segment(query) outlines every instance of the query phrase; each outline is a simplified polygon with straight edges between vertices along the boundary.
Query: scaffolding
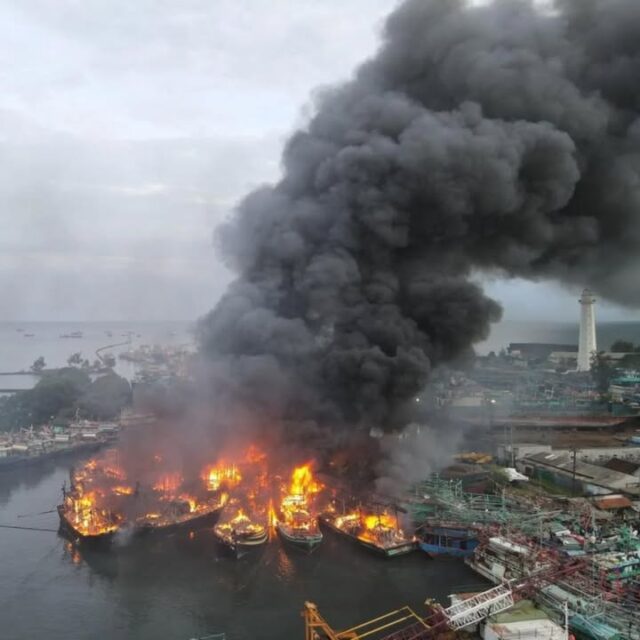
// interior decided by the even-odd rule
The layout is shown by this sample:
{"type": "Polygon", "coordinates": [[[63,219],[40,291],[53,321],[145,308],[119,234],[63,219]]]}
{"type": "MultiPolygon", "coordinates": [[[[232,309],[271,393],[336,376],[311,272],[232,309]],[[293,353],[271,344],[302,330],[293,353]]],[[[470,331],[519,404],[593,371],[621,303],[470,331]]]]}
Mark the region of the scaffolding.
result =
{"type": "Polygon", "coordinates": [[[444,480],[437,475],[415,486],[411,496],[404,505],[416,523],[420,524],[425,522],[441,520],[465,526],[488,525],[495,527],[506,527],[534,535],[539,535],[546,524],[558,516],[562,511],[544,511],[537,508],[533,510],[530,503],[519,502],[509,498],[503,492],[500,496],[464,492],[461,480],[444,480]]]}

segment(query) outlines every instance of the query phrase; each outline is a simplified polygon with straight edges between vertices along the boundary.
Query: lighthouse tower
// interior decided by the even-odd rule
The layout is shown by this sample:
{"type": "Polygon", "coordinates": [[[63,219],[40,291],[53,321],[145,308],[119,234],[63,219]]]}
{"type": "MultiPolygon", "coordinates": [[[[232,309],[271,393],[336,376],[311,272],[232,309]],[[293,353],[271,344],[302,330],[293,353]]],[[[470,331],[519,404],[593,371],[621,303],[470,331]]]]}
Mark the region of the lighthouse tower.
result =
{"type": "Polygon", "coordinates": [[[579,338],[579,347],[577,363],[577,371],[589,371],[591,358],[597,348],[596,341],[594,304],[596,300],[592,293],[585,288],[579,301],[581,308],[581,312],[579,338]]]}

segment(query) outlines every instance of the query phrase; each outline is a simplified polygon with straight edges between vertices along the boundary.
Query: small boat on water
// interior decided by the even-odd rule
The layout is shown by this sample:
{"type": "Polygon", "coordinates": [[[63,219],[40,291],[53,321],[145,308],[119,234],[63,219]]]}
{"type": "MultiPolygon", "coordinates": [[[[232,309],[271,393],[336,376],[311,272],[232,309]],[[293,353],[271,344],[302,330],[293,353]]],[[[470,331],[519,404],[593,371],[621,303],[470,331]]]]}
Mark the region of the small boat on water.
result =
{"type": "Polygon", "coordinates": [[[214,526],[214,534],[217,540],[233,554],[238,559],[250,551],[258,548],[268,541],[268,528],[247,515],[240,509],[234,517],[219,523],[214,526]]]}
{"type": "Polygon", "coordinates": [[[477,531],[466,527],[461,527],[444,524],[431,525],[427,524],[420,527],[416,533],[420,549],[432,557],[444,555],[463,558],[472,556],[479,543],[477,531]]]}
{"type": "Polygon", "coordinates": [[[417,544],[415,539],[406,535],[399,527],[395,517],[385,513],[366,515],[358,511],[340,515],[333,513],[325,513],[321,515],[319,522],[334,532],[347,538],[366,549],[384,557],[390,558],[408,554],[416,550],[417,544]]]}

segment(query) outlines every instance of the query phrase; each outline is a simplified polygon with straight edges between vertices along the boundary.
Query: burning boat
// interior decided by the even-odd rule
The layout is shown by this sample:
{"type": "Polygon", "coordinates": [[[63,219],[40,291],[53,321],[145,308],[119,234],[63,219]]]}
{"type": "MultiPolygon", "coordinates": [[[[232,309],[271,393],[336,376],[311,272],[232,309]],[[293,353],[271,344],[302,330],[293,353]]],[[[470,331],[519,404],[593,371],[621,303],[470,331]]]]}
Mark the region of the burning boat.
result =
{"type": "Polygon", "coordinates": [[[136,518],[133,524],[135,533],[169,531],[181,528],[201,526],[215,523],[228,501],[229,494],[220,490],[220,483],[216,483],[215,487],[210,486],[208,476],[205,481],[207,493],[206,498],[200,498],[195,495],[196,491],[192,493],[186,491],[184,480],[180,473],[164,473],[156,482],[151,492],[145,492],[141,497],[141,502],[146,505],[144,513],[136,518]]]}
{"type": "Polygon", "coordinates": [[[84,493],[81,485],[77,485],[70,491],[63,490],[63,504],[56,506],[60,520],[60,530],[78,542],[86,542],[93,543],[109,541],[118,530],[122,522],[121,516],[105,508],[101,508],[96,504],[96,492],[84,493]]]}
{"type": "Polygon", "coordinates": [[[297,548],[310,552],[314,551],[322,542],[323,536],[320,529],[317,515],[313,513],[313,501],[314,495],[320,492],[323,487],[313,478],[310,463],[294,469],[288,492],[281,501],[280,514],[276,521],[276,530],[283,540],[297,548]]]}
{"type": "Polygon", "coordinates": [[[165,502],[159,510],[146,513],[135,520],[134,525],[134,532],[141,533],[168,531],[188,527],[203,526],[216,522],[228,499],[228,494],[222,494],[202,502],[198,502],[193,499],[185,497],[180,497],[165,502]]]}
{"type": "Polygon", "coordinates": [[[300,504],[295,504],[299,501],[285,499],[283,502],[283,512],[286,514],[282,520],[278,519],[276,523],[276,528],[280,536],[287,542],[297,547],[309,552],[315,550],[322,541],[323,537],[322,533],[319,528],[317,517],[312,515],[300,504]]]}
{"type": "Polygon", "coordinates": [[[88,461],[83,467],[71,471],[71,490],[66,492],[63,503],[58,510],[64,529],[71,532],[75,538],[109,537],[119,529],[126,527],[136,534],[158,531],[168,531],[180,528],[214,524],[228,500],[228,493],[220,488],[229,484],[223,471],[224,480],[214,482],[212,487],[208,474],[203,483],[195,476],[186,482],[180,473],[159,471],[153,467],[161,463],[162,459],[155,460],[144,484],[139,482],[129,483],[124,469],[119,466],[118,450],[110,450],[102,457],[88,461]]]}
{"type": "Polygon", "coordinates": [[[330,512],[321,515],[320,520],[323,525],[340,535],[348,538],[366,549],[384,557],[396,557],[413,552],[418,547],[415,539],[406,535],[399,526],[397,517],[385,512],[373,514],[367,514],[358,510],[353,512],[340,515],[330,512]]]}
{"type": "Polygon", "coordinates": [[[254,549],[258,548],[268,541],[268,528],[251,517],[245,514],[242,509],[238,509],[235,515],[231,518],[217,524],[214,528],[214,534],[217,540],[235,555],[237,559],[254,549]]]}

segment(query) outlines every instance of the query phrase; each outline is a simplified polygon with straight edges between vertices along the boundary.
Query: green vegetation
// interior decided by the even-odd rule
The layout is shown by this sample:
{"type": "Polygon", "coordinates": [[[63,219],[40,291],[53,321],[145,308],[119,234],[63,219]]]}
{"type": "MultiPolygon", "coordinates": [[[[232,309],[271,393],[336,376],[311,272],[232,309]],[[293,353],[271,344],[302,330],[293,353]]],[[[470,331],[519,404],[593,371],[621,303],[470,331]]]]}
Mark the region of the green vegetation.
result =
{"type": "Polygon", "coordinates": [[[594,353],[591,359],[591,375],[598,388],[601,393],[606,393],[609,387],[610,381],[614,375],[615,371],[609,360],[605,357],[605,352],[597,352],[599,353],[594,353]]]}
{"type": "Polygon", "coordinates": [[[618,365],[620,368],[631,369],[636,369],[640,368],[640,345],[634,345],[631,341],[617,340],[611,345],[611,352],[618,353],[624,353],[626,354],[622,359],[618,361],[618,365]]]}
{"type": "Polygon", "coordinates": [[[43,356],[40,356],[40,357],[36,359],[29,369],[35,373],[39,373],[43,371],[46,366],[46,364],[45,360],[43,356]]]}
{"type": "Polygon", "coordinates": [[[98,378],[93,383],[85,372],[75,367],[68,367],[45,373],[33,389],[0,399],[0,431],[31,425],[39,425],[52,420],[68,421],[72,419],[78,410],[80,417],[92,419],[109,419],[117,416],[122,408],[129,403],[131,395],[129,382],[112,372],[98,378]]]}
{"type": "Polygon", "coordinates": [[[88,387],[78,402],[81,414],[97,419],[110,419],[119,414],[120,410],[130,402],[131,396],[131,387],[127,381],[113,372],[109,373],[98,378],[88,387]]]}
{"type": "Polygon", "coordinates": [[[78,352],[71,354],[71,355],[67,360],[68,365],[71,366],[78,366],[82,365],[83,360],[80,352],[78,352]]]}
{"type": "Polygon", "coordinates": [[[636,351],[638,351],[638,347],[635,347],[633,343],[629,341],[620,340],[616,340],[612,345],[610,351],[614,353],[630,353],[636,351]]]}

